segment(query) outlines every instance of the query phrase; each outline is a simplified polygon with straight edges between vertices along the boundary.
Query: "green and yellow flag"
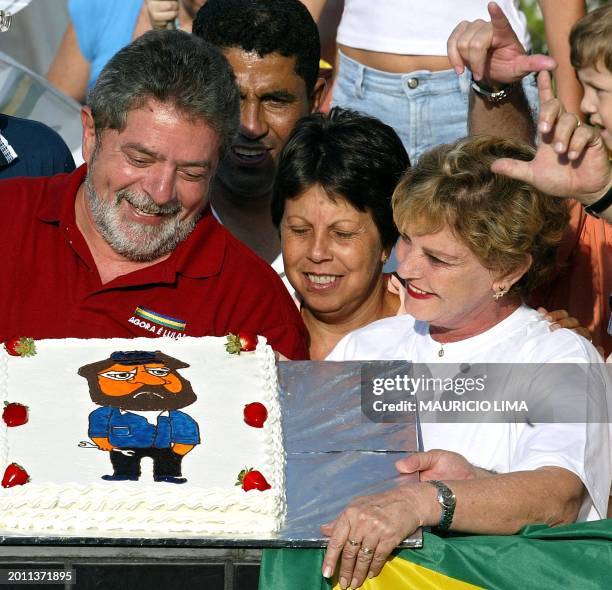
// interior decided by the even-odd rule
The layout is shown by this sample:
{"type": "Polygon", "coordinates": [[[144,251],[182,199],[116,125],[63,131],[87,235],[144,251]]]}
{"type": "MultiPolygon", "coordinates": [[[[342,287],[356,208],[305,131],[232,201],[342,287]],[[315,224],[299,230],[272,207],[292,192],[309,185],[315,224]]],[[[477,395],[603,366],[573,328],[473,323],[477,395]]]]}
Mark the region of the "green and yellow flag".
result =
{"type": "MultiPolygon", "coordinates": [[[[364,583],[363,590],[431,590],[435,589],[464,590],[483,588],[491,590],[522,589],[536,590],[565,589],[612,589],[612,519],[551,528],[541,525],[525,527],[517,536],[455,536],[444,538],[424,532],[422,549],[408,549],[397,552],[388,562],[379,576],[364,583]]],[[[264,551],[260,577],[259,590],[329,590],[340,587],[322,578],[321,571],[324,551],[320,549],[282,549],[264,551]]]]}

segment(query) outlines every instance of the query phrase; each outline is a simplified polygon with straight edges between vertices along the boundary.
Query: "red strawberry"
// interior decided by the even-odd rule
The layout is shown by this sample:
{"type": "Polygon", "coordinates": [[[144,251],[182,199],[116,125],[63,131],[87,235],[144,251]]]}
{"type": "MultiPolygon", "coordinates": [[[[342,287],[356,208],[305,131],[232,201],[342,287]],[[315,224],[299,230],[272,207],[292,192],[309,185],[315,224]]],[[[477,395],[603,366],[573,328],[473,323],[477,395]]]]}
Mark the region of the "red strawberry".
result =
{"type": "Polygon", "coordinates": [[[36,353],[36,349],[34,341],[32,338],[20,337],[13,337],[4,343],[4,346],[8,354],[12,356],[34,356],[36,353]]]}
{"type": "Polygon", "coordinates": [[[257,345],[257,338],[256,334],[249,332],[238,332],[238,334],[229,333],[227,336],[226,350],[231,354],[240,354],[240,352],[246,352],[255,350],[257,345]]]}
{"type": "Polygon", "coordinates": [[[267,408],[261,402],[254,402],[249,404],[245,405],[243,415],[244,413],[244,420],[246,424],[255,428],[262,428],[268,416],[267,408]]]}
{"type": "Polygon", "coordinates": [[[246,468],[240,472],[238,476],[238,480],[235,485],[240,486],[241,485],[244,491],[248,491],[254,489],[261,491],[264,491],[271,488],[271,487],[263,475],[258,471],[251,468],[246,468]]]}
{"type": "Polygon", "coordinates": [[[6,469],[1,483],[2,487],[7,488],[13,487],[19,485],[23,485],[30,481],[30,478],[27,472],[19,465],[15,463],[11,463],[6,469]]]}
{"type": "Polygon", "coordinates": [[[2,417],[8,427],[14,427],[22,425],[28,422],[28,407],[18,403],[10,403],[5,401],[4,403],[5,407],[3,412],[2,417]]]}

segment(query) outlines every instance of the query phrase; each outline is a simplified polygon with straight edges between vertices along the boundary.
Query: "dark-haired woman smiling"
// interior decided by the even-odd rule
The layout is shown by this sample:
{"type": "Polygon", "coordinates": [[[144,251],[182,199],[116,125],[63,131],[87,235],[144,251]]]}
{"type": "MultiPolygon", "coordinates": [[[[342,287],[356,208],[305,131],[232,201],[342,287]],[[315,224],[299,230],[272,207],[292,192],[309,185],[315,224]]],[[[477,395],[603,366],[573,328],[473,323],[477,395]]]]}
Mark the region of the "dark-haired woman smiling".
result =
{"type": "Polygon", "coordinates": [[[273,197],[273,220],[280,229],[285,271],[301,302],[302,317],[311,336],[311,359],[323,359],[345,334],[373,321],[396,314],[401,304],[399,296],[388,289],[389,276],[383,274],[382,269],[399,235],[393,221],[390,202],[393,191],[410,161],[400,140],[392,128],[373,118],[340,109],[333,109],[328,117],[318,114],[305,118],[299,123],[284,149],[279,162],[273,197]]]}

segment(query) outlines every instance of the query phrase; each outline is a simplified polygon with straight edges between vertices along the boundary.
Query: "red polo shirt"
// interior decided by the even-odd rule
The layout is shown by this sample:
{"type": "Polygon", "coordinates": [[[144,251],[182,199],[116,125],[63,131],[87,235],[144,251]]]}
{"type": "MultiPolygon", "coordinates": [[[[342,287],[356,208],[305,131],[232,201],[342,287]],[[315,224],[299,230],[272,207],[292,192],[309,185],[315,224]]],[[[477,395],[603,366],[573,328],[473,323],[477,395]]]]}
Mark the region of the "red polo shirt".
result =
{"type": "Polygon", "coordinates": [[[3,276],[0,282],[0,341],[15,336],[27,336],[35,338],[91,338],[225,335],[242,329],[266,336],[272,347],[291,359],[307,359],[307,334],[295,305],[283,284],[271,267],[239,242],[207,212],[187,239],[180,243],[169,258],[152,266],[123,275],[103,285],[89,249],[76,225],[74,206],[77,191],[85,178],[86,169],[84,165],[72,174],[41,178],[22,178],[0,182],[0,250],[3,261],[3,276]]]}

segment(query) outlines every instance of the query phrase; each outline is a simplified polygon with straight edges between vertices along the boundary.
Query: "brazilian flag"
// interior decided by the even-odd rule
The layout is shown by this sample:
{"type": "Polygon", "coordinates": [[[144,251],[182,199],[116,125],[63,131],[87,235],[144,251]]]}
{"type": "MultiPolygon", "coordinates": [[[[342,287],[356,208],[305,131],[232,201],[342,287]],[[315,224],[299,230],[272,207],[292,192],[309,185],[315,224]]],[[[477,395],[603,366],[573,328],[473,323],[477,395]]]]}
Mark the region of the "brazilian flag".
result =
{"type": "MultiPolygon", "coordinates": [[[[493,590],[519,589],[542,590],[560,589],[595,590],[612,589],[612,519],[549,528],[543,525],[526,526],[519,534],[511,536],[451,536],[444,538],[424,532],[422,549],[407,549],[396,552],[387,563],[378,577],[366,581],[362,587],[366,590],[430,590],[434,589],[471,590],[482,588],[493,590]]],[[[330,582],[321,577],[324,549],[281,549],[264,551],[260,577],[259,590],[330,590],[339,587],[336,580],[330,582]]]]}

